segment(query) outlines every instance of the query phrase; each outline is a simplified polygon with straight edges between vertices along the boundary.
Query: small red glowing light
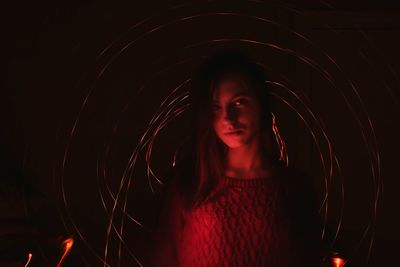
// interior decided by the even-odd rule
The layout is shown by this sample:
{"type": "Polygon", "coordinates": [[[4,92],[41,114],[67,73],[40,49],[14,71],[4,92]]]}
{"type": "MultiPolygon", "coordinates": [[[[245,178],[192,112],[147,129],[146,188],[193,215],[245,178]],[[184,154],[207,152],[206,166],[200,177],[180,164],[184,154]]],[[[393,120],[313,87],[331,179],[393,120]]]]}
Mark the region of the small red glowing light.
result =
{"type": "Polygon", "coordinates": [[[26,267],[29,265],[29,264],[32,258],[32,253],[28,253],[28,259],[25,265],[23,266],[26,267]]]}
{"type": "Polygon", "coordinates": [[[341,258],[337,257],[333,257],[332,260],[333,266],[336,267],[340,267],[344,266],[345,261],[341,258]]]}
{"type": "Polygon", "coordinates": [[[57,265],[57,267],[61,267],[62,263],[67,255],[68,255],[72,247],[74,242],[73,238],[69,238],[65,240],[62,243],[63,250],[63,254],[60,259],[57,265]]]}

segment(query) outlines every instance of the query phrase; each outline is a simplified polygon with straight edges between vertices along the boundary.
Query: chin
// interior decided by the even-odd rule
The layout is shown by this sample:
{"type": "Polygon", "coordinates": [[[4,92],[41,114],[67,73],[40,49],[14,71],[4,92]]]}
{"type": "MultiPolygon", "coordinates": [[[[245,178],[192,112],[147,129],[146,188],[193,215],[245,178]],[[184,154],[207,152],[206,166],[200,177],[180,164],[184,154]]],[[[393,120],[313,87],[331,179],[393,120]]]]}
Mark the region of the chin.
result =
{"type": "Polygon", "coordinates": [[[224,144],[228,147],[226,148],[233,149],[238,148],[243,146],[247,144],[246,143],[243,139],[243,142],[242,140],[238,141],[232,141],[228,140],[230,141],[224,141],[224,144]]]}

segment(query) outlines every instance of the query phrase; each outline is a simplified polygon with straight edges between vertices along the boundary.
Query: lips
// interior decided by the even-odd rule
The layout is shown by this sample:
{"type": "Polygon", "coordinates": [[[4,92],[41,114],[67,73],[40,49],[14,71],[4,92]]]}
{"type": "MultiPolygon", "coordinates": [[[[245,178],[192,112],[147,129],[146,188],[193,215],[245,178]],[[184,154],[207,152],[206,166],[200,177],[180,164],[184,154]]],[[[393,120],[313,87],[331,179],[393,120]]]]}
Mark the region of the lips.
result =
{"type": "Polygon", "coordinates": [[[230,132],[225,132],[224,135],[236,135],[242,133],[242,130],[238,129],[240,130],[228,131],[230,132]]]}

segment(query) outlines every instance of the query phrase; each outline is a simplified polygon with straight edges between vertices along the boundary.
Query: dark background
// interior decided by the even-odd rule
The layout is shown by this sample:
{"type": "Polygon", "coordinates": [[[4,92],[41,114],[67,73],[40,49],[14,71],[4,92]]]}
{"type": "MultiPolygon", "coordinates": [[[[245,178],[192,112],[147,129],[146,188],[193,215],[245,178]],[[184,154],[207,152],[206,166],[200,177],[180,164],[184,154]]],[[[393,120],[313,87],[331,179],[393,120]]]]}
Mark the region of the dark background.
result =
{"type": "MultiPolygon", "coordinates": [[[[100,266],[106,240],[108,214],[114,205],[105,185],[109,185],[112,192],[116,193],[130,156],[158,106],[171,90],[190,77],[203,56],[216,49],[226,47],[240,47],[264,63],[272,80],[282,82],[300,95],[323,123],[341,167],[335,167],[330,192],[327,224],[331,230],[325,239],[332,240],[337,225],[342,226],[333,247],[350,260],[347,266],[391,266],[397,262],[396,256],[400,234],[397,190],[399,186],[397,171],[400,129],[399,125],[400,5],[384,1],[369,4],[362,1],[343,3],[304,1],[300,4],[285,2],[214,1],[190,2],[183,5],[178,1],[166,1],[162,3],[125,1],[114,2],[80,1],[64,3],[49,1],[8,3],[3,9],[1,90],[0,173],[1,237],[0,246],[1,266],[23,266],[29,251],[33,254],[33,265],[54,267],[61,254],[60,245],[65,238],[73,236],[76,243],[64,266],[100,266]],[[288,50],[281,50],[245,41],[254,40],[276,44],[288,50]],[[270,18],[274,24],[254,18],[270,18]],[[342,199],[341,184],[345,191],[342,199]],[[368,256],[372,240],[372,253],[368,256]],[[291,30],[303,36],[294,35],[291,30]]],[[[141,258],[157,212],[158,196],[151,193],[144,170],[144,152],[139,157],[130,187],[122,191],[129,214],[142,221],[146,230],[126,218],[125,224],[122,266],[137,266],[129,252],[141,258]]],[[[312,175],[321,200],[325,192],[321,162],[310,132],[300,118],[281,100],[276,105],[278,122],[287,143],[291,165],[302,168],[312,175]]],[[[184,139],[188,121],[185,115],[169,124],[156,141],[152,163],[156,172],[162,176],[170,165],[174,147],[184,139]]],[[[277,94],[292,103],[316,131],[316,138],[321,141],[320,151],[325,159],[329,151],[318,125],[294,97],[276,87],[277,94]]],[[[118,249],[117,236],[111,232],[109,262],[114,267],[118,249]]],[[[116,226],[121,224],[121,212],[116,212],[116,226]]]]}

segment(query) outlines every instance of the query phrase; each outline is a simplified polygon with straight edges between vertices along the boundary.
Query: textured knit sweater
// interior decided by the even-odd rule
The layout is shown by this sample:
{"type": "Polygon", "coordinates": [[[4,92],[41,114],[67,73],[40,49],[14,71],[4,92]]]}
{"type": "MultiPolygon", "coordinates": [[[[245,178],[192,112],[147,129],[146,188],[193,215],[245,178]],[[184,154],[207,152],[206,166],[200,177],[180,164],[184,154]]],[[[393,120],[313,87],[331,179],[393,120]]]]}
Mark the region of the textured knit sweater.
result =
{"type": "Polygon", "coordinates": [[[208,199],[190,210],[183,209],[179,200],[172,204],[176,209],[168,215],[173,219],[166,226],[165,241],[161,253],[157,257],[155,266],[208,267],[238,266],[243,267],[258,266],[275,267],[298,266],[317,266],[316,261],[310,259],[310,243],[313,225],[310,219],[313,214],[307,210],[310,203],[301,183],[293,183],[293,174],[282,174],[277,177],[271,177],[251,179],[225,178],[219,188],[213,191],[208,199]]]}
{"type": "Polygon", "coordinates": [[[280,266],[284,252],[288,251],[288,223],[282,211],[282,204],[281,190],[273,180],[265,178],[251,179],[226,178],[223,185],[213,197],[191,211],[186,213],[184,219],[185,224],[183,229],[178,256],[180,266],[206,267],[219,266],[280,266]]]}

